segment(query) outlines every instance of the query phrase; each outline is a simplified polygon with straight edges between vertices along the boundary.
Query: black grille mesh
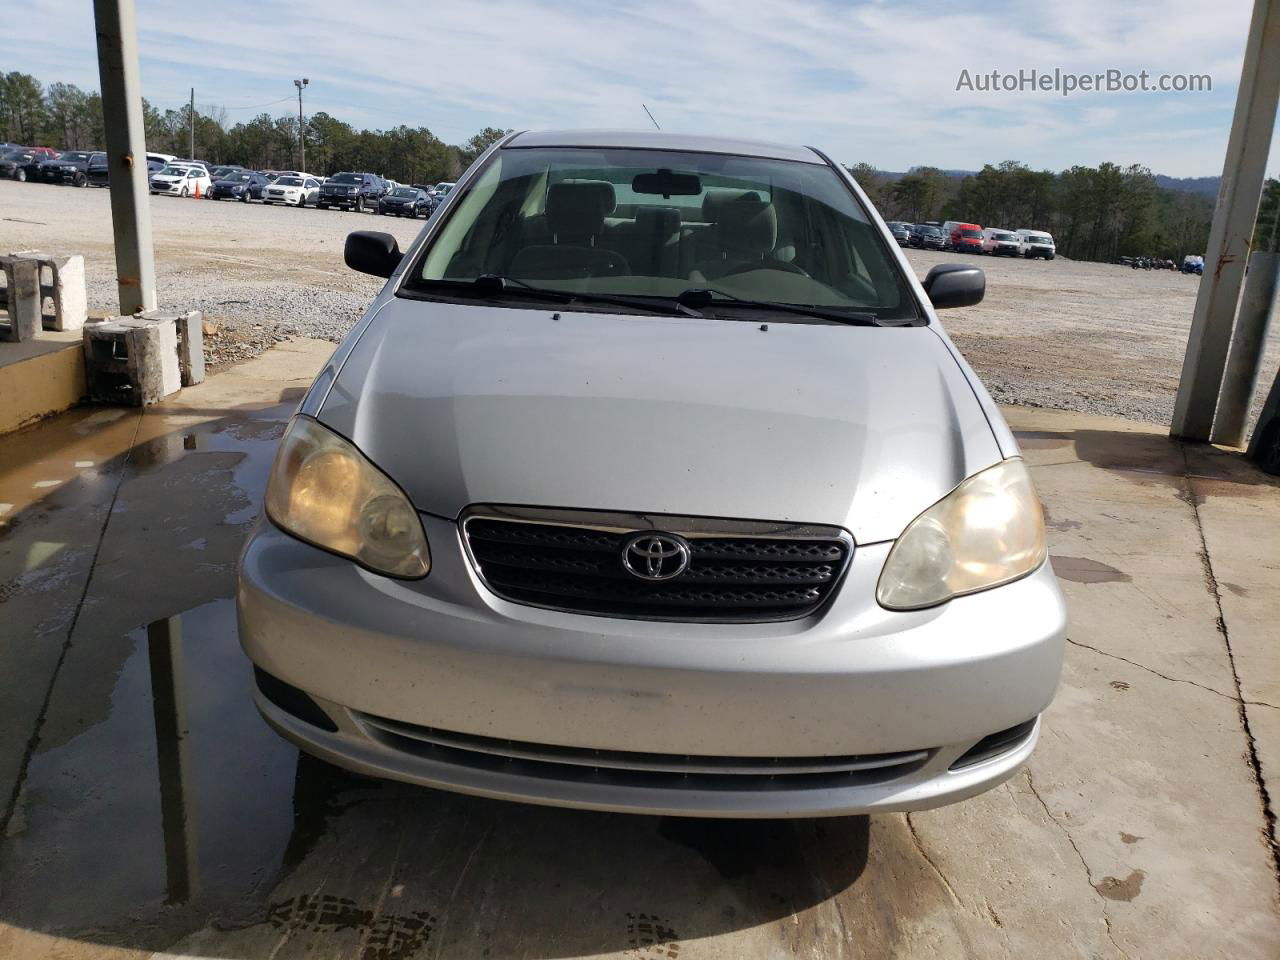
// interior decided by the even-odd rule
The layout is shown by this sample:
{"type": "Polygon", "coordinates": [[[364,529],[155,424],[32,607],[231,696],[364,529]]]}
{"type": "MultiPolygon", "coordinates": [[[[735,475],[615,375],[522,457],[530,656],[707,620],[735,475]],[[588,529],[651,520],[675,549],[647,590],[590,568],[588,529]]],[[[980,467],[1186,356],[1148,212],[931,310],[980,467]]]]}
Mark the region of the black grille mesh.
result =
{"type": "Polygon", "coordinates": [[[634,531],[617,533],[527,521],[471,517],[465,523],[465,534],[478,570],[490,589],[508,600],[596,615],[681,620],[744,622],[799,618],[815,611],[833,592],[848,559],[849,547],[843,539],[754,537],[747,535],[689,539],[691,562],[683,574],[667,581],[649,582],[634,577],[621,564],[623,544],[634,531]]]}

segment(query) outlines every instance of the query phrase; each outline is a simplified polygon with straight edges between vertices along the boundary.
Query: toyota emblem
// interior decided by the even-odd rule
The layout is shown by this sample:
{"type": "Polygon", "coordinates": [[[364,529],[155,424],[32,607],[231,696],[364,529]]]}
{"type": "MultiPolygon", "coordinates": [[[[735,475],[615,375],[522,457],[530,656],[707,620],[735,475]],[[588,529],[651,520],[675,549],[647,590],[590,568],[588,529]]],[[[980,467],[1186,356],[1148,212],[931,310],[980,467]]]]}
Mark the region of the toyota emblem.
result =
{"type": "Polygon", "coordinates": [[[631,574],[639,579],[653,582],[670,580],[684,573],[692,560],[688,543],[682,537],[665,533],[640,533],[628,537],[622,546],[621,559],[623,567],[631,574]]]}

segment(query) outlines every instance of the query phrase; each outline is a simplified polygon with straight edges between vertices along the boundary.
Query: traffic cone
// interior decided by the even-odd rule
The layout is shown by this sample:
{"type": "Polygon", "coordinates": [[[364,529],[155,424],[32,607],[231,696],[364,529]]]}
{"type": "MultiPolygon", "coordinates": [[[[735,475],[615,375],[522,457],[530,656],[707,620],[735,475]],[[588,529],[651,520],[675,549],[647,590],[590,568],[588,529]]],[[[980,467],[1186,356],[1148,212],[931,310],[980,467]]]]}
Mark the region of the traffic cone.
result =
{"type": "Polygon", "coordinates": [[[201,191],[199,182],[197,180],[197,184],[195,186],[194,199],[201,199],[201,191]]]}

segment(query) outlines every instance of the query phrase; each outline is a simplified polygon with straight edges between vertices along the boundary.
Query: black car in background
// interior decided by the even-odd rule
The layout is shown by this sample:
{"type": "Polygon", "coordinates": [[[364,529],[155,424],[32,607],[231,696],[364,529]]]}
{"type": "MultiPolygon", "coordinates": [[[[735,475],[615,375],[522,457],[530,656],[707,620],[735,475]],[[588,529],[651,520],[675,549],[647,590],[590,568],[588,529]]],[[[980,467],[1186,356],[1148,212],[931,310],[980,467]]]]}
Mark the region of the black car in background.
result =
{"type": "Polygon", "coordinates": [[[109,165],[106,153],[93,153],[85,170],[88,184],[93,186],[104,187],[109,186],[109,165]]]}
{"type": "Polygon", "coordinates": [[[341,172],[330,178],[321,185],[317,208],[324,209],[331,206],[363,212],[366,206],[376,206],[381,198],[388,192],[385,182],[377,174],[357,172],[341,172]]]}
{"type": "Polygon", "coordinates": [[[378,200],[377,213],[387,215],[416,217],[420,216],[425,217],[429,216],[432,210],[431,200],[423,190],[418,188],[400,186],[378,200]]]}
{"type": "Polygon", "coordinates": [[[40,180],[47,183],[67,183],[79,187],[87,186],[89,181],[87,173],[89,164],[95,155],[105,156],[106,155],[95,151],[65,151],[55,160],[49,160],[40,164],[38,170],[40,180]]]}
{"type": "Polygon", "coordinates": [[[925,249],[943,250],[946,240],[939,227],[925,224],[917,224],[912,227],[909,237],[910,246],[925,249]]]}
{"type": "Polygon", "coordinates": [[[263,199],[263,193],[269,184],[269,179],[261,173],[250,171],[241,170],[227,173],[220,179],[215,180],[210,187],[209,196],[212,200],[230,199],[245,202],[263,199]]]}
{"type": "Polygon", "coordinates": [[[35,178],[42,159],[39,155],[25,148],[21,148],[7,153],[0,157],[0,177],[24,181],[35,178]]]}

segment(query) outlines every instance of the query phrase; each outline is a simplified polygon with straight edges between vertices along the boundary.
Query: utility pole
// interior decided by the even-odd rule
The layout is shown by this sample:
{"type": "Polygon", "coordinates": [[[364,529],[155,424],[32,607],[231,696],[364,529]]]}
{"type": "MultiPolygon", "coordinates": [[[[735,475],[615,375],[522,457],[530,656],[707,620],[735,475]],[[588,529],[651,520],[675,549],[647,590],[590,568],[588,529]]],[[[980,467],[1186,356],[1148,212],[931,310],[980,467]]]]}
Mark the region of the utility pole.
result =
{"type": "Polygon", "coordinates": [[[191,88],[190,98],[189,119],[189,154],[188,159],[195,160],[195,111],[194,88],[191,88]]]}
{"type": "Polygon", "coordinates": [[[298,109],[300,160],[300,172],[306,173],[305,148],[305,136],[303,106],[303,89],[310,83],[308,78],[293,80],[298,91],[298,109]]]}
{"type": "Polygon", "coordinates": [[[94,0],[100,84],[111,186],[110,195],[119,302],[122,316],[157,308],[144,125],[139,72],[134,0],[94,0]]]}

